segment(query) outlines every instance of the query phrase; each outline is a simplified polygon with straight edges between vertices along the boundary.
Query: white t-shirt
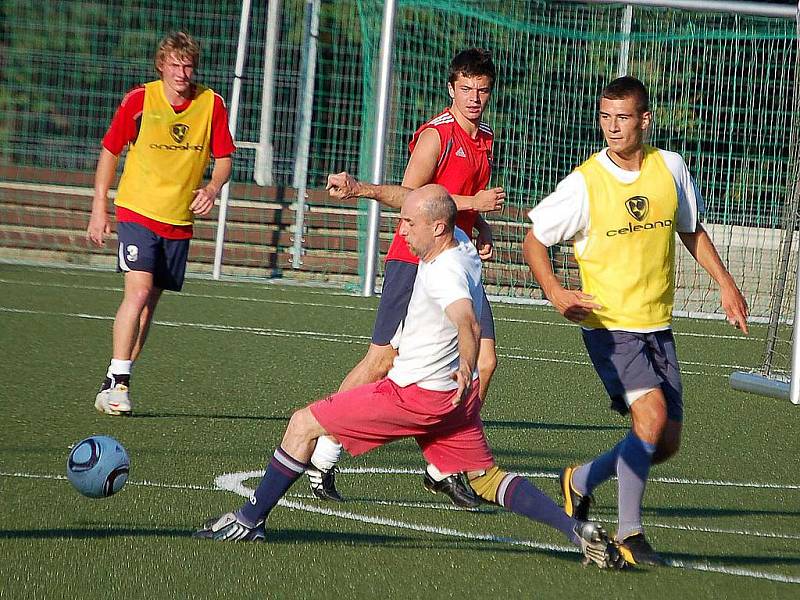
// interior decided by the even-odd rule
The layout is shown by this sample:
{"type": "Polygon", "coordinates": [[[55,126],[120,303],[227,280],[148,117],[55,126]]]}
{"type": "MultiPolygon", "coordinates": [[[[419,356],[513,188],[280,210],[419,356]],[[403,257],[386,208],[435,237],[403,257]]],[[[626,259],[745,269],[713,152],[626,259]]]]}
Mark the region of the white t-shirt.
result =
{"type": "MultiPolygon", "coordinates": [[[[577,252],[581,252],[590,227],[588,191],[582,174],[576,170],[561,181],[554,192],[545,198],[527,214],[533,223],[533,234],[542,244],[548,247],[566,240],[574,239],[577,252]]],[[[699,220],[705,210],[702,197],[680,154],[658,149],[675,181],[678,199],[676,231],[690,233],[695,231],[699,220]]],[[[639,177],[640,172],[624,170],[611,161],[607,154],[607,148],[604,148],[597,157],[602,166],[621,182],[630,184],[639,177]]]]}
{"type": "Polygon", "coordinates": [[[429,262],[420,261],[405,321],[399,334],[398,354],[387,376],[401,387],[416,383],[423,389],[442,391],[457,389],[457,383],[450,378],[459,366],[458,340],[457,329],[444,312],[449,305],[461,299],[471,299],[478,322],[482,306],[481,262],[473,243],[457,228],[455,237],[458,245],[443,252],[429,262]]]}

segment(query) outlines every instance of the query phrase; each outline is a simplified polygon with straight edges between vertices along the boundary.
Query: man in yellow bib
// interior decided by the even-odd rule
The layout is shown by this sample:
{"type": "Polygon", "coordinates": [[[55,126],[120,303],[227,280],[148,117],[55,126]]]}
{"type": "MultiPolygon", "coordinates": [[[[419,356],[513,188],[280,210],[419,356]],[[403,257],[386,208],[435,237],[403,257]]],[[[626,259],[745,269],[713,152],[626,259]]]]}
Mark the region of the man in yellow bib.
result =
{"type": "Polygon", "coordinates": [[[682,386],[671,326],[675,272],[675,234],[720,287],[723,308],[730,323],[747,333],[747,304],[699,220],[704,210],[701,196],[681,156],[642,143],[652,120],[647,89],[634,77],[620,77],[602,90],[599,107],[599,122],[607,145],[560,182],[555,191],[528,213],[533,224],[524,241],[524,257],[547,298],[564,317],[581,325],[583,341],[616,411],[631,415],[631,431],[612,449],[589,462],[564,468],[560,477],[567,515],[586,521],[594,488],[615,475],[618,479],[618,518],[617,543],[628,564],[664,564],[645,538],[641,521],[641,505],[650,466],[665,461],[678,452],[683,418],[682,386]],[[582,281],[582,290],[565,290],[554,274],[546,248],[572,238],[582,281]]]}
{"type": "Polygon", "coordinates": [[[215,197],[230,176],[234,145],[228,126],[224,100],[210,89],[192,82],[200,52],[198,44],[187,33],[177,32],[164,37],[156,53],[155,67],[161,78],[134,88],[124,97],[104,138],[96,172],[94,196],[87,236],[95,245],[102,246],[111,230],[107,213],[108,193],[113,182],[119,156],[125,147],[129,147],[115,202],[118,240],[118,271],[124,272],[124,295],[114,320],[112,357],[104,380],[95,398],[95,409],[108,415],[129,415],[132,409],[129,394],[131,368],[142,349],[158,302],[164,289],[180,291],[183,283],[194,215],[206,216],[213,208],[215,197]],[[202,178],[212,156],[215,160],[210,182],[203,187],[202,178]]]}

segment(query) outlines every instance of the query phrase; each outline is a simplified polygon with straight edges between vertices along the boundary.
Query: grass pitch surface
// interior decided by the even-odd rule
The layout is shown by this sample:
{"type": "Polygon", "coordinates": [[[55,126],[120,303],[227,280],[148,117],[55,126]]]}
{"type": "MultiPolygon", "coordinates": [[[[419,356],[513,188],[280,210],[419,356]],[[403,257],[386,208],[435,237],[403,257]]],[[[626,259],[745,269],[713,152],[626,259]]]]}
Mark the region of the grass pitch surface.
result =
{"type": "MultiPolygon", "coordinates": [[[[0,265],[0,503],[0,598],[435,598],[492,597],[721,598],[731,597],[794,598],[800,594],[800,540],[799,409],[789,403],[735,392],[726,383],[731,370],[755,366],[762,355],[764,328],[755,325],[748,339],[722,322],[677,320],[674,328],[684,372],[686,415],[682,452],[671,462],[653,469],[645,498],[644,521],[651,543],[671,562],[669,567],[613,573],[580,567],[579,558],[557,532],[489,505],[472,514],[452,509],[442,496],[432,496],[421,486],[422,457],[413,442],[400,442],[343,463],[338,487],[349,501],[333,505],[312,499],[302,478],[268,519],[268,544],[215,544],[189,538],[204,518],[238,507],[247,488],[254,488],[294,409],[333,390],[366,349],[377,302],[325,288],[188,280],[182,294],[165,294],[132,381],[133,418],[114,418],[95,413],[92,401],[109,359],[111,324],[121,296],[121,276],[112,273],[0,265]],[[64,477],[69,445],[91,434],[109,434],[122,442],[131,457],[130,481],[117,496],[93,501],[75,492],[64,477]]],[[[505,469],[525,473],[552,497],[558,498],[557,473],[563,466],[595,456],[626,434],[628,422],[607,409],[605,394],[583,350],[578,330],[549,308],[494,304],[500,363],[483,416],[498,461],[505,469]]],[[[597,490],[597,517],[613,532],[616,510],[616,486],[611,482],[597,490]]]]}

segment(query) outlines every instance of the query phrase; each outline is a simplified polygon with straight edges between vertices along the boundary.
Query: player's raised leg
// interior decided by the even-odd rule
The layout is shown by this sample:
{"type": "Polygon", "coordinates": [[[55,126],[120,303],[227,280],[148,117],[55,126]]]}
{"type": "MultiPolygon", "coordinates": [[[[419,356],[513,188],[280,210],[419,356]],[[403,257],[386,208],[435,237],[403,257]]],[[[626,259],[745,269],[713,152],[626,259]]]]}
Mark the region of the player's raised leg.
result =
{"type": "Polygon", "coordinates": [[[542,523],[561,531],[570,542],[581,548],[586,563],[592,562],[600,568],[622,569],[627,564],[601,525],[593,522],[583,521],[567,516],[555,502],[524,477],[504,471],[494,465],[489,470],[469,472],[470,484],[485,501],[497,504],[514,513],[542,523]]]}

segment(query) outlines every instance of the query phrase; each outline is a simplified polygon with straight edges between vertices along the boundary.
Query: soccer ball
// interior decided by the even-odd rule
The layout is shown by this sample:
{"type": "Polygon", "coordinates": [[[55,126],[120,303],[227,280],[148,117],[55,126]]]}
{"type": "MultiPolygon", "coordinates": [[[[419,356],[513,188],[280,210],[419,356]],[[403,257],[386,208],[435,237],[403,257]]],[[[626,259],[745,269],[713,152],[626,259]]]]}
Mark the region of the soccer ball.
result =
{"type": "Polygon", "coordinates": [[[98,435],[89,437],[75,444],[69,455],[67,463],[67,478],[80,493],[90,498],[103,498],[113,495],[123,487],[128,478],[129,468],[129,457],[123,446],[113,437],[98,435]]]}

